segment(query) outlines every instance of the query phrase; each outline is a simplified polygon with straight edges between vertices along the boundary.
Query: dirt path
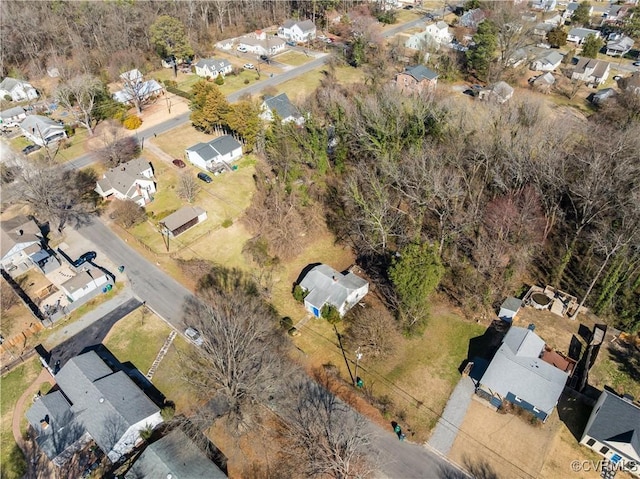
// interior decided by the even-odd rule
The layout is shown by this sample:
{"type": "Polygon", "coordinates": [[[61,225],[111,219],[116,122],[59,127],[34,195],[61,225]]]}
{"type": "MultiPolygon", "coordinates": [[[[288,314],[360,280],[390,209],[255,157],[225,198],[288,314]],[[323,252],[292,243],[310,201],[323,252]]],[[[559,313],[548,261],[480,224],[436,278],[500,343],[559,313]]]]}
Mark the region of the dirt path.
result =
{"type": "Polygon", "coordinates": [[[55,381],[47,369],[43,368],[41,372],[31,385],[27,388],[18,400],[14,409],[12,421],[12,431],[16,443],[25,454],[27,457],[27,445],[25,442],[20,429],[20,424],[27,407],[31,405],[33,395],[38,391],[41,384],[47,382],[49,382],[52,386],[55,385],[55,381]]]}

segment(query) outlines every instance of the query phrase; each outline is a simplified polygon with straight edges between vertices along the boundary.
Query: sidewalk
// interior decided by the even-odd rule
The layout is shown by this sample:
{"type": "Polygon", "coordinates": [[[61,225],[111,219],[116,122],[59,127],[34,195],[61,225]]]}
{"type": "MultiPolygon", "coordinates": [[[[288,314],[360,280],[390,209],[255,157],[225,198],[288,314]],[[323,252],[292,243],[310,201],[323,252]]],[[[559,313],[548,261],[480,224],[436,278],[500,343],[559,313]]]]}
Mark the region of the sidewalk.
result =
{"type": "Polygon", "coordinates": [[[135,297],[129,285],[126,285],[122,291],[115,297],[101,304],[94,309],[90,311],[74,322],[64,325],[64,327],[50,335],[46,340],[44,346],[50,349],[75,335],[123,304],[135,297]]]}

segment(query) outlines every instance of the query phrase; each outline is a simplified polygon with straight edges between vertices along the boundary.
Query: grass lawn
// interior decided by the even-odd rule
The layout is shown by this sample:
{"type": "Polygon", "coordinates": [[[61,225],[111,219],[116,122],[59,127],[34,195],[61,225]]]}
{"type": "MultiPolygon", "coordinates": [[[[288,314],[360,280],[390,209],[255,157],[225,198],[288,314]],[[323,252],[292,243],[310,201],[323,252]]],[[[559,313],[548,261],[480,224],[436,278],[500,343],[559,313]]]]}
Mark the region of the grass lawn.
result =
{"type": "Polygon", "coordinates": [[[12,431],[12,417],[17,401],[27,387],[31,384],[41,371],[42,367],[36,358],[33,358],[0,378],[0,476],[4,479],[17,479],[21,477],[26,467],[22,453],[14,442],[12,431]]]}
{"type": "Polygon", "coordinates": [[[145,308],[138,308],[115,324],[102,343],[122,362],[131,362],[143,375],[148,372],[162,346],[172,330],[167,324],[150,311],[144,311],[145,308]]]}
{"type": "MultiPolygon", "coordinates": [[[[401,9],[397,11],[396,21],[395,25],[399,24],[403,24],[417,19],[421,17],[422,15],[414,10],[407,10],[401,9]]],[[[440,8],[443,6],[440,4],[440,8]]]]}
{"type": "Polygon", "coordinates": [[[275,58],[279,63],[283,63],[289,65],[295,66],[299,66],[304,64],[312,60],[312,57],[307,56],[295,50],[292,50],[285,53],[279,55],[275,58]]]}
{"type": "Polygon", "coordinates": [[[33,142],[32,142],[25,137],[21,136],[19,136],[9,140],[10,144],[14,150],[20,152],[24,148],[29,145],[33,144],[33,142]]]}
{"type": "Polygon", "coordinates": [[[185,157],[185,149],[200,142],[206,142],[212,140],[215,136],[198,131],[193,127],[188,123],[173,129],[166,133],[161,134],[152,140],[155,144],[166,153],[172,157],[181,159],[185,157]]]}
{"type": "MultiPolygon", "coordinates": [[[[301,102],[307,98],[320,85],[320,81],[325,75],[321,72],[328,67],[322,66],[296,78],[283,83],[277,86],[278,93],[284,92],[294,103],[301,102]]],[[[336,68],[336,76],[342,84],[348,84],[362,81],[364,74],[362,70],[348,66],[340,66],[336,68]]]]}
{"type": "Polygon", "coordinates": [[[90,136],[88,130],[81,128],[77,128],[75,134],[70,138],[65,141],[70,145],[68,148],[60,149],[58,155],[59,161],[63,162],[70,161],[86,153],[87,152],[86,143],[90,136]]]}

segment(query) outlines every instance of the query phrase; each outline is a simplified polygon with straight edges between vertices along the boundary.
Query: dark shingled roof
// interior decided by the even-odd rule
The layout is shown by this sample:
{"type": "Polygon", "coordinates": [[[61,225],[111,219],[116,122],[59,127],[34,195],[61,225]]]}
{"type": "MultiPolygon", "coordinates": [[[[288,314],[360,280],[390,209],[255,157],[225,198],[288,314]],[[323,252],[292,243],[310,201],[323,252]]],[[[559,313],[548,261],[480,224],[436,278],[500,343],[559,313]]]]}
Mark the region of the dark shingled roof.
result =
{"type": "Polygon", "coordinates": [[[209,161],[219,156],[228,154],[241,146],[241,144],[229,135],[225,135],[205,143],[199,143],[188,148],[187,151],[192,151],[198,153],[204,161],[209,161]]]}
{"type": "Polygon", "coordinates": [[[415,78],[418,82],[424,80],[422,79],[432,80],[438,77],[437,73],[422,65],[417,65],[415,66],[406,68],[405,72],[415,78]]]}
{"type": "Polygon", "coordinates": [[[285,92],[275,96],[265,97],[264,103],[272,112],[282,119],[286,119],[290,117],[299,118],[301,117],[300,113],[296,107],[291,102],[285,92]]]}

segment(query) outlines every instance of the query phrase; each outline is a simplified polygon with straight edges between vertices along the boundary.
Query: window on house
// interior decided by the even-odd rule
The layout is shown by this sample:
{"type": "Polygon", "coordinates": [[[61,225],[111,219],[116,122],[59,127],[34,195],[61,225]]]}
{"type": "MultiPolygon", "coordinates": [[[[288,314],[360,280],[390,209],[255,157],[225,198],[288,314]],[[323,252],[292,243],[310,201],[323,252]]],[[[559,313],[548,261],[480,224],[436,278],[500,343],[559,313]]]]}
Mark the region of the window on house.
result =
{"type": "Polygon", "coordinates": [[[604,455],[608,453],[610,449],[607,447],[605,446],[601,448],[599,452],[604,455]]]}
{"type": "Polygon", "coordinates": [[[586,444],[591,447],[595,444],[596,441],[592,438],[588,440],[586,444]]]}
{"type": "Polygon", "coordinates": [[[520,402],[522,402],[522,400],[517,396],[514,397],[515,401],[520,402]]]}

